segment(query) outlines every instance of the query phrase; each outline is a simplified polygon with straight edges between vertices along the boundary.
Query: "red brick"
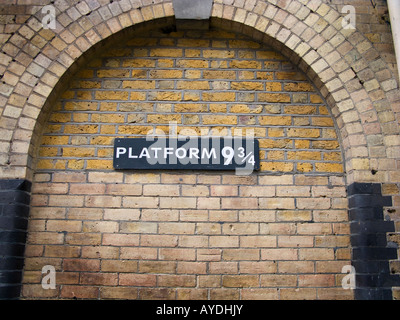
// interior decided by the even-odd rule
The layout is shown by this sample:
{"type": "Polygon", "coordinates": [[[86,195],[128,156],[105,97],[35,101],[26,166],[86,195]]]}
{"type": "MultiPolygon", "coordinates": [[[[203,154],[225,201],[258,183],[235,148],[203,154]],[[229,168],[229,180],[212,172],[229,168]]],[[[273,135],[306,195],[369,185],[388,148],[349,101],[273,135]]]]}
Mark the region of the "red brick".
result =
{"type": "Polygon", "coordinates": [[[121,273],[119,276],[119,285],[124,286],[131,286],[148,287],[152,287],[156,286],[156,277],[157,276],[153,275],[130,273],[121,273]]]}

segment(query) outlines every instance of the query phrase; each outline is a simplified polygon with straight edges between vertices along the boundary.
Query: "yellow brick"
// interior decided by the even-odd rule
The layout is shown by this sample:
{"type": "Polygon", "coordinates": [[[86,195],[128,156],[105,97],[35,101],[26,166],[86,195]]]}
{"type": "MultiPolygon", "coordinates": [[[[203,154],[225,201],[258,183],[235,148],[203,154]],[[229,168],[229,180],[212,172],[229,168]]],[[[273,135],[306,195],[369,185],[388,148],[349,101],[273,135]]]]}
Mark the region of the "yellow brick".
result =
{"type": "Polygon", "coordinates": [[[272,72],[266,72],[262,71],[264,72],[256,72],[256,79],[261,80],[273,80],[274,78],[274,73],[272,72]]]}
{"type": "Polygon", "coordinates": [[[173,92],[167,91],[169,92],[153,92],[149,93],[148,99],[151,101],[153,100],[164,101],[180,101],[181,99],[181,93],[179,92],[173,92]]]}
{"type": "Polygon", "coordinates": [[[258,70],[262,68],[261,62],[257,61],[249,60],[234,60],[230,62],[230,66],[231,68],[248,69],[258,69],[258,70]]]}
{"type": "Polygon", "coordinates": [[[73,116],[73,122],[88,122],[89,120],[89,114],[85,113],[74,113],[73,116]]]}
{"type": "Polygon", "coordinates": [[[196,92],[184,92],[183,102],[184,101],[199,101],[201,100],[200,95],[200,93],[196,92]]]}
{"type": "Polygon", "coordinates": [[[131,81],[123,81],[123,83],[122,87],[125,89],[155,89],[155,81],[154,81],[135,80],[131,81]]]}
{"type": "Polygon", "coordinates": [[[38,161],[37,165],[37,169],[65,169],[66,165],[66,160],[52,160],[42,159],[38,161]]]}
{"type": "Polygon", "coordinates": [[[312,172],[313,170],[313,165],[310,163],[298,163],[297,166],[297,170],[300,172],[312,172]]]}
{"type": "Polygon", "coordinates": [[[300,151],[296,152],[288,152],[287,157],[291,160],[321,160],[321,153],[319,152],[303,151],[300,151]]]}
{"type": "Polygon", "coordinates": [[[129,77],[129,70],[127,69],[106,69],[102,70],[97,70],[97,76],[101,78],[120,78],[129,77]]]}
{"type": "Polygon", "coordinates": [[[208,70],[203,71],[203,75],[204,79],[234,79],[236,78],[236,74],[235,71],[208,70]]]}
{"type": "Polygon", "coordinates": [[[119,57],[130,56],[131,54],[131,49],[129,48],[111,48],[113,49],[109,49],[106,53],[107,56],[119,57]]]}
{"type": "Polygon", "coordinates": [[[268,160],[284,160],[284,155],[285,155],[284,151],[269,151],[267,157],[268,160]]]}
{"type": "Polygon", "coordinates": [[[268,128],[268,136],[271,137],[284,137],[284,129],[276,128],[268,128]]]}
{"type": "Polygon", "coordinates": [[[287,83],[285,84],[284,85],[284,91],[297,92],[309,92],[314,91],[314,90],[313,86],[309,83],[287,83]]]}
{"type": "Polygon", "coordinates": [[[278,82],[267,82],[266,85],[266,91],[282,91],[282,84],[278,82]]]}
{"type": "Polygon", "coordinates": [[[108,136],[95,136],[90,139],[90,144],[93,145],[111,145],[113,143],[113,139],[115,138],[108,136]]]}
{"type": "Polygon", "coordinates": [[[308,140],[296,140],[295,143],[295,148],[298,149],[309,149],[310,147],[310,141],[308,140]]]}
{"type": "MultiPolygon", "coordinates": [[[[315,94],[310,94],[310,102],[315,104],[322,103],[323,103],[323,101],[321,97],[319,95],[315,94]]],[[[325,108],[324,106],[323,108],[325,108]]]]}
{"type": "Polygon", "coordinates": [[[304,105],[300,106],[293,105],[289,106],[284,107],[284,113],[289,114],[316,114],[316,110],[318,109],[314,106],[308,106],[304,105]]]}
{"type": "Polygon", "coordinates": [[[75,95],[75,91],[69,90],[67,90],[61,94],[60,98],[63,99],[73,99],[75,95]]]}
{"type": "Polygon", "coordinates": [[[263,85],[262,83],[258,82],[232,82],[231,85],[231,89],[234,90],[253,90],[251,91],[258,90],[264,90],[263,85]]]}
{"type": "Polygon", "coordinates": [[[58,148],[52,147],[41,147],[39,151],[39,156],[42,157],[52,157],[57,156],[58,152],[58,148]]]}
{"type": "MultiPolygon", "coordinates": [[[[93,78],[94,74],[94,71],[89,69],[84,69],[80,71],[79,71],[77,75],[78,78],[93,78]]],[[[97,68],[99,66],[98,64],[97,68]]]]}
{"type": "Polygon", "coordinates": [[[211,61],[211,63],[210,67],[213,69],[227,69],[228,67],[228,62],[226,61],[217,60],[215,61],[211,61]]]}
{"type": "Polygon", "coordinates": [[[275,162],[261,162],[260,165],[260,170],[263,171],[272,171],[289,172],[293,171],[294,166],[293,163],[283,162],[279,162],[273,161],[275,162]]]}
{"type": "Polygon", "coordinates": [[[113,167],[113,161],[111,160],[99,160],[95,159],[97,160],[87,160],[86,168],[89,169],[112,169],[113,167]]]}
{"type": "Polygon", "coordinates": [[[290,102],[290,96],[289,94],[273,93],[258,93],[258,95],[259,101],[263,102],[280,103],[286,103],[290,102]]]}
{"type": "Polygon", "coordinates": [[[280,54],[278,52],[272,51],[257,51],[256,53],[256,57],[259,59],[269,59],[280,60],[284,60],[284,57],[280,54]]]}
{"type": "Polygon", "coordinates": [[[230,108],[230,112],[235,113],[261,113],[263,109],[263,107],[259,105],[254,106],[252,105],[245,105],[239,104],[241,105],[234,105],[230,108]]]}
{"type": "Polygon", "coordinates": [[[100,102],[99,112],[100,111],[111,111],[116,112],[117,110],[118,103],[116,102],[100,102]]]}
{"type": "Polygon", "coordinates": [[[332,163],[316,163],[315,165],[316,171],[321,172],[343,172],[343,166],[342,164],[332,163]]]}
{"type": "Polygon", "coordinates": [[[179,68],[208,68],[208,60],[187,59],[186,59],[182,59],[178,61],[177,62],[176,66],[179,68]]]}
{"type": "Polygon", "coordinates": [[[84,160],[68,160],[68,163],[67,168],[70,169],[75,170],[79,170],[84,169],[84,160]]]}
{"type": "Polygon", "coordinates": [[[68,144],[69,138],[68,136],[43,136],[42,141],[42,145],[63,145],[68,144]]]}
{"type": "Polygon", "coordinates": [[[210,89],[210,86],[208,82],[206,81],[178,81],[177,84],[177,89],[179,89],[186,90],[184,89],[193,90],[206,90],[210,89]]]}
{"type": "Polygon", "coordinates": [[[202,78],[201,74],[201,70],[185,70],[184,74],[184,78],[189,79],[198,79],[202,78]]]}
{"type": "Polygon", "coordinates": [[[129,92],[125,91],[97,91],[95,94],[95,99],[100,100],[128,100],[129,96],[129,92]]]}
{"type": "Polygon", "coordinates": [[[111,158],[113,155],[113,149],[111,148],[99,148],[97,151],[97,156],[100,158],[111,158]]]}
{"type": "Polygon", "coordinates": [[[60,125],[55,125],[47,124],[45,128],[43,133],[45,134],[54,133],[60,133],[62,132],[62,128],[64,128],[60,125]]]}
{"type": "Polygon", "coordinates": [[[231,92],[204,92],[203,95],[203,100],[206,101],[214,101],[218,102],[227,101],[235,101],[235,97],[236,97],[235,93],[231,92]]]}
{"type": "Polygon", "coordinates": [[[302,73],[298,72],[285,72],[281,71],[283,72],[277,72],[275,73],[276,77],[276,79],[283,80],[306,80],[305,76],[302,73]]]}
{"type": "Polygon", "coordinates": [[[212,49],[206,49],[208,50],[203,50],[203,57],[206,58],[221,58],[223,59],[234,58],[235,54],[235,51],[212,49]]]}
{"type": "Polygon", "coordinates": [[[312,118],[312,125],[317,126],[333,127],[334,125],[333,119],[329,117],[316,117],[312,118]]]}
{"type": "Polygon", "coordinates": [[[335,129],[321,129],[322,134],[321,136],[326,139],[337,139],[337,134],[335,129]]]}
{"type": "Polygon", "coordinates": [[[92,92],[90,91],[77,91],[76,94],[77,99],[84,100],[91,100],[92,98],[92,92]]]}
{"type": "Polygon", "coordinates": [[[63,156],[68,157],[93,157],[95,154],[95,149],[93,148],[83,148],[85,147],[80,148],[76,147],[70,147],[66,148],[63,148],[63,156]]]}
{"type": "Polygon", "coordinates": [[[65,105],[65,110],[70,111],[93,111],[97,110],[98,107],[98,103],[96,102],[66,102],[65,105]]]}
{"type": "Polygon", "coordinates": [[[92,122],[109,123],[123,123],[125,122],[124,117],[124,115],[116,114],[92,114],[91,119],[92,122]]]}
{"type": "Polygon", "coordinates": [[[207,112],[207,105],[205,104],[196,104],[189,103],[185,104],[175,104],[175,106],[174,111],[177,112],[181,113],[182,112],[197,112],[195,113],[202,112],[207,112]]]}
{"type": "Polygon", "coordinates": [[[98,132],[99,125],[66,125],[64,131],[64,133],[75,134],[93,134],[98,132]]]}
{"type": "Polygon", "coordinates": [[[158,59],[158,67],[163,68],[172,68],[174,65],[174,60],[172,59],[158,59]]]}
{"type": "Polygon", "coordinates": [[[290,116],[260,116],[259,119],[259,124],[264,125],[284,125],[286,126],[291,125],[292,119],[290,116]]]}
{"type": "Polygon", "coordinates": [[[71,114],[69,113],[54,113],[50,115],[49,122],[63,123],[71,121],[71,114]]]}
{"type": "Polygon", "coordinates": [[[146,100],[146,93],[144,92],[134,92],[132,91],[130,96],[130,100],[135,101],[133,100],[144,101],[146,100]]]}
{"type": "Polygon", "coordinates": [[[244,71],[239,71],[238,74],[238,79],[241,80],[254,80],[254,71],[248,71],[242,70],[244,71]]]}
{"type": "MultiPolygon", "coordinates": [[[[122,66],[128,68],[130,67],[135,68],[146,68],[155,67],[155,62],[154,60],[146,59],[141,59],[137,58],[139,59],[127,59],[123,60],[122,65],[122,66]]],[[[145,77],[146,73],[143,73],[143,70],[142,70],[132,70],[138,72],[143,76],[144,75],[145,77]]],[[[137,73],[136,76],[137,78],[137,73]]]]}
{"type": "Polygon", "coordinates": [[[330,141],[321,140],[317,141],[313,141],[312,144],[312,148],[319,149],[334,150],[339,148],[339,144],[338,141],[330,141]]]}
{"type": "Polygon", "coordinates": [[[174,122],[181,123],[181,116],[179,115],[169,115],[149,114],[147,117],[147,122],[150,123],[165,123],[174,122]]]}
{"type": "Polygon", "coordinates": [[[287,131],[288,138],[289,137],[298,137],[311,138],[315,138],[320,137],[320,130],[318,129],[312,129],[294,128],[289,128],[287,131]]]}
{"type": "Polygon", "coordinates": [[[258,42],[246,40],[229,40],[229,46],[232,48],[242,48],[247,49],[249,48],[256,49],[260,48],[261,45],[258,42]]]}
{"type": "Polygon", "coordinates": [[[235,116],[215,115],[204,115],[203,114],[202,119],[203,124],[230,124],[232,125],[237,124],[237,117],[235,116]]]}
{"type": "Polygon", "coordinates": [[[118,133],[121,134],[140,134],[145,135],[153,128],[150,126],[141,126],[129,125],[125,125],[123,126],[119,126],[118,129],[118,133]]]}
{"type": "Polygon", "coordinates": [[[227,111],[227,105],[225,104],[210,104],[210,112],[215,113],[223,113],[227,111]]]}
{"type": "Polygon", "coordinates": [[[324,153],[323,159],[327,161],[341,161],[342,159],[342,154],[339,152],[332,152],[328,153],[324,153]]]}
{"type": "Polygon", "coordinates": [[[200,123],[200,117],[197,115],[184,115],[183,118],[183,123],[186,124],[191,125],[200,123]]]}
{"type": "Polygon", "coordinates": [[[287,149],[292,148],[293,144],[293,140],[285,139],[274,140],[270,139],[261,139],[260,138],[259,143],[260,148],[272,149],[277,148],[281,149],[285,148],[287,149]]]}
{"type": "Polygon", "coordinates": [[[181,57],[183,54],[183,50],[181,49],[163,48],[155,48],[150,50],[150,56],[153,57],[181,57]]]}

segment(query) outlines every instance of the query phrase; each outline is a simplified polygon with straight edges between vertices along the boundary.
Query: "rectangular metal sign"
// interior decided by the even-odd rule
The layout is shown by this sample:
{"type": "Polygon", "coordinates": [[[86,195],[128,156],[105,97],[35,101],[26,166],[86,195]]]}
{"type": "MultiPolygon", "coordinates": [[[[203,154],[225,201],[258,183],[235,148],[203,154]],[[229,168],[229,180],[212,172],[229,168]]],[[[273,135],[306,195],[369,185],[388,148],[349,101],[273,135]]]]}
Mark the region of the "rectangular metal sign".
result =
{"type": "Polygon", "coordinates": [[[199,170],[235,170],[250,173],[254,170],[259,170],[259,147],[258,140],[232,137],[190,137],[182,140],[177,138],[167,138],[147,137],[145,138],[117,138],[114,142],[114,150],[113,163],[115,169],[136,169],[140,170],[149,169],[184,170],[182,169],[199,170]]]}

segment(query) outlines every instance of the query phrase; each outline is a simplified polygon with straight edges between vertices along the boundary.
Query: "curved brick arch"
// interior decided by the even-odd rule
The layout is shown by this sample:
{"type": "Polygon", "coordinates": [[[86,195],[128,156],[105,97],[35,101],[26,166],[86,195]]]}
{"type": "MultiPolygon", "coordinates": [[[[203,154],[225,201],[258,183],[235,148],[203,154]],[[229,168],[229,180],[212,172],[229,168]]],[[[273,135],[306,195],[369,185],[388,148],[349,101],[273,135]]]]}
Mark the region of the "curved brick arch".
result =
{"type": "MultiPolygon", "coordinates": [[[[371,144],[374,150],[384,150],[388,159],[395,159],[399,156],[393,146],[397,146],[398,127],[395,115],[389,103],[397,102],[398,94],[389,84],[384,87],[376,80],[371,64],[381,64],[381,69],[386,68],[378,53],[361,33],[354,31],[344,31],[341,27],[341,16],[336,10],[321,1],[294,1],[270,1],[262,2],[214,1],[212,16],[213,24],[233,30],[239,29],[255,38],[272,44],[294,62],[312,79],[328,102],[338,123],[343,144],[350,181],[361,180],[388,180],[387,174],[375,176],[370,175],[371,169],[380,170],[379,165],[369,159],[376,158],[370,148],[371,144]],[[380,135],[379,142],[370,143],[370,135],[380,135]],[[389,133],[391,138],[384,139],[385,132],[389,133]],[[358,59],[350,64],[352,57],[358,57],[358,59]],[[369,57],[363,59],[363,53],[369,57]]],[[[76,59],[85,57],[90,48],[124,29],[160,18],[173,17],[173,7],[170,1],[160,1],[156,3],[119,1],[105,6],[91,7],[83,2],[69,8],[63,8],[57,19],[61,20],[56,31],[44,30],[40,25],[40,11],[27,22],[43,42],[41,47],[28,65],[18,80],[14,79],[14,88],[4,83],[3,92],[8,98],[3,116],[22,115],[14,124],[12,137],[5,143],[10,150],[6,160],[7,166],[3,167],[2,177],[29,177],[30,157],[27,157],[29,147],[35,144],[34,128],[44,106],[56,92],[54,83],[59,83],[62,76],[77,68],[76,59]]],[[[10,40],[2,48],[16,58],[20,54],[10,40]]],[[[18,34],[27,34],[22,26],[18,34]]],[[[33,35],[25,36],[34,39],[33,35]]]]}
{"type": "Polygon", "coordinates": [[[86,60],[92,50],[99,50],[95,46],[105,39],[111,40],[115,34],[122,32],[130,27],[142,24],[147,21],[157,22],[159,18],[173,17],[174,12],[170,1],[152,3],[155,1],[120,1],[101,6],[96,2],[92,2],[93,7],[82,2],[70,7],[64,6],[57,11],[57,22],[55,30],[44,29],[41,20],[43,16],[41,9],[46,3],[29,9],[35,12],[24,25],[19,28],[16,40],[12,37],[2,46],[2,52],[9,53],[5,59],[6,63],[24,61],[24,69],[17,81],[14,76],[10,81],[10,85],[4,81],[1,89],[5,106],[3,116],[18,119],[6,125],[9,130],[7,142],[3,143],[4,149],[8,151],[7,155],[3,155],[3,163],[1,176],[5,178],[31,178],[31,166],[33,150],[35,143],[36,132],[40,132],[40,120],[46,105],[50,104],[57,95],[58,89],[79,67],[81,60],[86,60]]]}

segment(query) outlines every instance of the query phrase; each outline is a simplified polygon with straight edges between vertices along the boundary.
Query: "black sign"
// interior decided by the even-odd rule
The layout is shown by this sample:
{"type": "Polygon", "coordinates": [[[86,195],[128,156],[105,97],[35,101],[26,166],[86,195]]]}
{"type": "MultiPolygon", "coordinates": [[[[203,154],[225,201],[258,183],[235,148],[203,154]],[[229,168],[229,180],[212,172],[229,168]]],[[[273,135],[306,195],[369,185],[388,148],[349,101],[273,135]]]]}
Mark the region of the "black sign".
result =
{"type": "Polygon", "coordinates": [[[167,138],[148,137],[144,138],[117,138],[114,142],[114,169],[165,169],[180,170],[184,169],[197,170],[236,170],[239,172],[250,173],[254,170],[259,170],[259,147],[258,140],[253,139],[225,137],[191,137],[183,139],[175,138],[167,138]]]}

